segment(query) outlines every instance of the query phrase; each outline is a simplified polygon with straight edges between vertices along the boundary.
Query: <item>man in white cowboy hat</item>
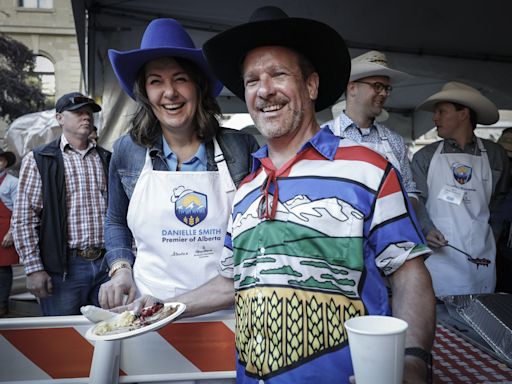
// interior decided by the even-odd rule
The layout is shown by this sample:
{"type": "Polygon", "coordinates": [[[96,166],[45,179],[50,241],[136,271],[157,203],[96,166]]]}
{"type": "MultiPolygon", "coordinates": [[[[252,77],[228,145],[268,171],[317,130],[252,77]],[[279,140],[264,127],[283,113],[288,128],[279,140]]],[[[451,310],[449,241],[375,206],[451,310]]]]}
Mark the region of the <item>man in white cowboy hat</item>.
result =
{"type": "Polygon", "coordinates": [[[98,293],[101,284],[108,279],[106,268],[102,267],[104,252],[104,221],[107,205],[107,178],[111,153],[87,139],[93,127],[93,113],[101,111],[101,107],[92,99],[78,92],[62,95],[55,104],[56,118],[62,129],[62,134],[58,139],[35,148],[25,156],[21,166],[17,197],[13,215],[13,233],[15,245],[27,275],[27,288],[39,301],[42,314],[46,316],[79,315],[81,306],[91,304],[99,306],[98,293]]]}
{"type": "MultiPolygon", "coordinates": [[[[187,303],[187,315],[196,315],[232,304],[235,297],[237,365],[237,383],[348,383],[353,372],[344,321],[352,317],[374,314],[399,316],[408,322],[405,379],[419,384],[426,381],[428,353],[432,344],[435,322],[435,303],[430,278],[422,260],[430,252],[408,208],[397,173],[385,158],[363,146],[347,144],[327,128],[321,129],[314,113],[332,105],[344,91],[350,74],[350,58],[342,37],[328,25],[313,20],[289,17],[278,7],[261,7],[253,13],[249,23],[238,25],[215,36],[205,43],[204,52],[214,73],[226,87],[245,102],[257,128],[269,143],[253,154],[254,162],[253,171],[240,186],[235,196],[223,254],[218,268],[222,278],[174,299],[187,303]],[[383,275],[387,275],[393,292],[392,312],[383,275]]],[[[132,307],[148,304],[155,299],[145,297],[132,307]]]]}
{"type": "Polygon", "coordinates": [[[426,209],[419,210],[418,217],[429,245],[434,249],[434,253],[425,261],[431,275],[436,296],[485,293],[494,293],[496,282],[496,243],[493,230],[497,236],[500,229],[498,224],[492,228],[493,210],[498,207],[509,188],[509,165],[505,151],[496,143],[476,137],[474,133],[477,124],[491,125],[499,119],[498,109],[491,101],[474,88],[458,82],[449,82],[439,91],[422,102],[416,109],[434,112],[433,121],[442,140],[424,147],[413,156],[412,171],[426,209]]]}
{"type": "Polygon", "coordinates": [[[327,123],[333,132],[340,137],[348,138],[356,142],[369,147],[385,156],[400,172],[405,189],[414,205],[417,200],[417,190],[413,179],[405,143],[402,137],[397,133],[388,128],[380,122],[383,112],[387,114],[383,107],[392,89],[392,85],[404,80],[410,76],[405,73],[390,68],[385,54],[374,50],[365,53],[353,59],[352,64],[350,78],[345,91],[346,103],[344,110],[332,121],[327,123]]]}

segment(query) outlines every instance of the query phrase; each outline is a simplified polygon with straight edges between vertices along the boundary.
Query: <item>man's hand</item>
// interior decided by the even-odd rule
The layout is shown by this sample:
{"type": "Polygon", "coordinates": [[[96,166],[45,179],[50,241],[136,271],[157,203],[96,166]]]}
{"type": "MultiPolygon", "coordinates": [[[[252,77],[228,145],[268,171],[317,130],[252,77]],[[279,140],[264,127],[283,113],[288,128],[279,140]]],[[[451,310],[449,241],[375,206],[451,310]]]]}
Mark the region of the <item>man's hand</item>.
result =
{"type": "Polygon", "coordinates": [[[104,283],[100,288],[98,296],[99,302],[102,308],[109,309],[127,304],[132,303],[136,295],[136,287],[132,275],[132,270],[128,268],[122,268],[117,270],[110,280],[104,283]],[[125,302],[125,296],[127,296],[127,300],[125,302]]]}
{"type": "Polygon", "coordinates": [[[38,298],[46,298],[47,296],[51,295],[53,290],[52,281],[51,277],[44,271],[38,271],[27,275],[26,285],[29,292],[38,298]]]}
{"type": "Polygon", "coordinates": [[[427,242],[430,247],[434,248],[438,248],[446,246],[448,243],[444,236],[438,229],[434,228],[429,231],[429,232],[426,237],[427,242]]]}
{"type": "Polygon", "coordinates": [[[4,237],[2,241],[2,247],[6,248],[12,246],[13,246],[14,242],[13,241],[13,237],[11,231],[8,231],[4,237]]]}

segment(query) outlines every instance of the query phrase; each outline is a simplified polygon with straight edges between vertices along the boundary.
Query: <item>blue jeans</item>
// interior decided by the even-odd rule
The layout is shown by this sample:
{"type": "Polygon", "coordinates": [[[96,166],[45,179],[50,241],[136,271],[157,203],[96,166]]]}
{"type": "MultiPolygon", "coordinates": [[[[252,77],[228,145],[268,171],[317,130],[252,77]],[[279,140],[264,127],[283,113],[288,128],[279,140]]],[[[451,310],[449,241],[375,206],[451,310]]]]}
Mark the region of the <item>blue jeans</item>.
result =
{"type": "Polygon", "coordinates": [[[98,297],[99,287],[108,280],[108,276],[106,268],[106,263],[102,266],[104,258],[102,257],[94,261],[88,261],[79,256],[74,256],[68,255],[68,274],[63,282],[63,275],[51,273],[53,287],[53,291],[52,295],[46,298],[40,299],[40,305],[43,315],[48,316],[76,315],[80,314],[80,307],[86,305],[92,305],[99,306],[98,297]]]}
{"type": "Polygon", "coordinates": [[[7,310],[8,308],[8,300],[10,295],[13,278],[13,273],[11,265],[6,266],[0,266],[0,311],[7,310]]]}

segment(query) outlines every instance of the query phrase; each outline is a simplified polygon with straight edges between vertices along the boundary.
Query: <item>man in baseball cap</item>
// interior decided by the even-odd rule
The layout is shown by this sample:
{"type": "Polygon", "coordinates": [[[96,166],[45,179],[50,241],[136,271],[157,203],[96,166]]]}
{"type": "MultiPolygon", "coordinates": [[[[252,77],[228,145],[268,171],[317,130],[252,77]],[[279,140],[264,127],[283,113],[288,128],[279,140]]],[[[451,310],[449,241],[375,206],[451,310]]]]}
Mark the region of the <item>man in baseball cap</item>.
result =
{"type": "Polygon", "coordinates": [[[93,113],[102,109],[93,99],[76,92],[63,95],[56,102],[56,118],[62,129],[62,135],[57,139],[34,149],[25,156],[22,162],[16,204],[13,216],[13,235],[15,244],[27,276],[27,289],[38,298],[43,316],[80,315],[80,306],[92,304],[98,306],[98,289],[108,278],[106,269],[102,267],[104,248],[103,227],[107,204],[107,182],[110,153],[88,139],[94,123],[93,113]]]}
{"type": "Polygon", "coordinates": [[[61,113],[65,111],[74,111],[84,107],[89,106],[93,112],[97,112],[101,111],[101,107],[92,99],[78,92],[74,92],[63,95],[59,98],[56,103],[55,107],[57,113],[61,113]]]}
{"type": "Polygon", "coordinates": [[[421,103],[416,109],[434,112],[433,119],[438,134],[443,140],[428,145],[417,152],[413,157],[412,170],[418,188],[421,192],[420,198],[427,209],[419,211],[418,218],[429,245],[435,252],[425,261],[431,275],[436,296],[494,293],[496,283],[496,240],[502,224],[494,221],[494,214],[509,189],[509,164],[505,150],[494,142],[477,137],[474,133],[477,124],[489,125],[495,123],[500,116],[494,103],[473,87],[459,82],[448,82],[437,92],[421,103]]]}

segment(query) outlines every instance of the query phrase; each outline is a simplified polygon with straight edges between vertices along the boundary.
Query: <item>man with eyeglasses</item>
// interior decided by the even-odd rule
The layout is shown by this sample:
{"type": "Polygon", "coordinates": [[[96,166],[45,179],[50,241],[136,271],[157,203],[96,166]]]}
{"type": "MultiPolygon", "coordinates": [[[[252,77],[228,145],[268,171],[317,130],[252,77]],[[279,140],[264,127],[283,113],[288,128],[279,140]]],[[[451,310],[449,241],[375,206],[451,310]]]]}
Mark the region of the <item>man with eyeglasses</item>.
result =
{"type": "Polygon", "coordinates": [[[390,68],[385,54],[377,51],[369,51],[353,59],[350,77],[345,93],[346,99],[346,109],[333,120],[326,123],[337,136],[350,139],[358,143],[369,147],[385,156],[401,174],[403,185],[413,205],[417,206],[418,191],[414,182],[407,153],[407,149],[403,139],[399,134],[377,121],[383,110],[384,105],[393,88],[391,84],[395,84],[409,77],[406,73],[390,68]]]}
{"type": "Polygon", "coordinates": [[[38,298],[42,314],[52,316],[80,314],[80,306],[92,304],[98,306],[98,289],[108,278],[106,270],[102,265],[104,250],[103,224],[107,205],[107,183],[108,169],[111,153],[88,139],[93,127],[93,113],[101,111],[101,107],[93,100],[76,91],[62,96],[56,103],[56,118],[62,129],[62,134],[58,139],[36,148],[25,156],[21,165],[18,191],[13,217],[13,234],[15,245],[26,272],[28,290],[38,298]]]}

